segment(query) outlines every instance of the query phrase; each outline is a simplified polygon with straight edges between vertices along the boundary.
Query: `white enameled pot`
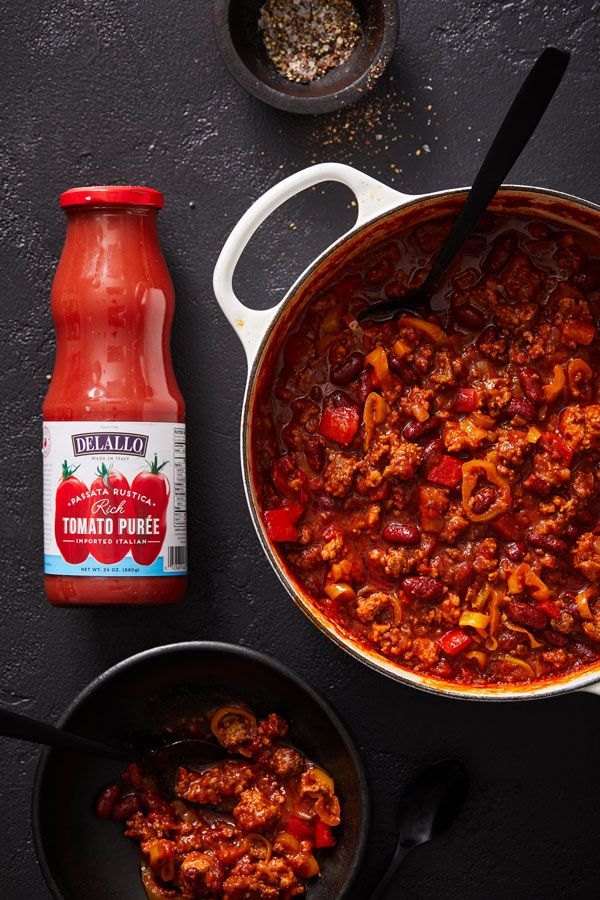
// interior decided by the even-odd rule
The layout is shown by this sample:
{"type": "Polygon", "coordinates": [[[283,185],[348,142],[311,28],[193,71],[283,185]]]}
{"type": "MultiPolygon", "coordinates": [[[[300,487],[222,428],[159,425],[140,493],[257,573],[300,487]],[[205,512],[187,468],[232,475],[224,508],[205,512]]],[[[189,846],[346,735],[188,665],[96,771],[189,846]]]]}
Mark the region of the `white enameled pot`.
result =
{"type": "MultiPolygon", "coordinates": [[[[533,684],[478,687],[445,682],[402,668],[352,639],[326,617],[284,565],[278,551],[267,536],[257,509],[251,451],[255,404],[259,388],[266,378],[288,332],[309,302],[353,256],[409,227],[456,211],[467,189],[451,189],[423,195],[405,195],[349,166],[336,163],[325,163],[310,167],[288,177],[273,187],[255,202],[237,224],[226,242],[215,267],[213,285],[218,303],[243,344],[247,356],[248,376],[243,404],[241,427],[241,453],[244,484],[251,516],[262,546],[272,566],[295,602],[322,631],[353,656],[371,667],[402,683],[450,697],[501,701],[545,697],[575,690],[585,690],[600,694],[600,665],[585,668],[573,674],[533,684]],[[301,274],[278,305],[268,310],[254,310],[244,306],[233,291],[233,275],[242,252],[260,225],[282,204],[304,190],[327,181],[341,182],[355,194],[358,212],[354,226],[330,246],[301,274]]],[[[570,195],[542,188],[506,185],[494,198],[489,210],[511,216],[540,217],[550,223],[583,231],[595,236],[600,235],[600,206],[570,195]]]]}

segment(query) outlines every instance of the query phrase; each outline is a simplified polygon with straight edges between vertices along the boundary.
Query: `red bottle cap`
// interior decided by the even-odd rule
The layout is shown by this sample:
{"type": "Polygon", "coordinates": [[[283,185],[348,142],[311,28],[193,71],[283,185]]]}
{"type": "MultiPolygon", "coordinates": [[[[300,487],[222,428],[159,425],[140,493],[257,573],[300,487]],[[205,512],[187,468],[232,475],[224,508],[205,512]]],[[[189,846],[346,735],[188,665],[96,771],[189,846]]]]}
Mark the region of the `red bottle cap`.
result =
{"type": "Polygon", "coordinates": [[[60,207],[83,206],[142,206],[158,208],[162,208],[164,204],[163,194],[157,190],[142,186],[91,186],[71,188],[60,194],[60,207]]]}

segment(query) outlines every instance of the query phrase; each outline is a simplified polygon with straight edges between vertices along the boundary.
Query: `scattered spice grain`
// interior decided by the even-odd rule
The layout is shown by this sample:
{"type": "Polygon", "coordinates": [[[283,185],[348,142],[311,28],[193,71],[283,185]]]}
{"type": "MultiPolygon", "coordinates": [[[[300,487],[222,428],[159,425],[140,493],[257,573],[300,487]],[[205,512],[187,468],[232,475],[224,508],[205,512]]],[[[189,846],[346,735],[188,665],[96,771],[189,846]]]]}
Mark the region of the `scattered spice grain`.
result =
{"type": "Polygon", "coordinates": [[[268,0],[260,9],[259,27],[269,57],[277,69],[290,81],[301,83],[309,83],[325,74],[329,70],[346,62],[349,58],[361,37],[362,29],[360,18],[354,3],[349,0],[268,0]]]}

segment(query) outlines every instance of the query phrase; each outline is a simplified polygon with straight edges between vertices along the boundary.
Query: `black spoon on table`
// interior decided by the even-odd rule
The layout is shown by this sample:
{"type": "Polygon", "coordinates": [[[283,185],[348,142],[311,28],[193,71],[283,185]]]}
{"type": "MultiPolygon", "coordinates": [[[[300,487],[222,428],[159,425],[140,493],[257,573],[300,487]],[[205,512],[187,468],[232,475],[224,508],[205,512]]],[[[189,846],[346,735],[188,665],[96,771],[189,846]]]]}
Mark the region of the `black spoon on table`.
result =
{"type": "Polygon", "coordinates": [[[462,247],[479,219],[504,181],[534,132],[562,79],[570,58],[570,52],[554,47],[547,47],[541,54],[529,73],[504,119],[471,187],[460,213],[438,253],[426,279],[421,287],[402,296],[394,297],[373,304],[361,310],[357,315],[358,322],[367,320],[386,321],[392,318],[402,309],[418,311],[428,306],[432,296],[443,276],[462,247]]]}
{"type": "Polygon", "coordinates": [[[182,766],[195,770],[202,770],[226,758],[227,753],[219,744],[197,739],[178,740],[155,749],[143,750],[138,749],[134,750],[100,743],[6,709],[0,708],[0,735],[32,743],[45,745],[57,750],[71,751],[127,763],[142,759],[150,761],[160,774],[162,782],[171,793],[174,789],[177,769],[182,766]]]}
{"type": "Polygon", "coordinates": [[[398,807],[398,844],[387,870],[374,892],[370,895],[370,900],[381,900],[405,857],[415,848],[439,836],[450,827],[460,810],[466,797],[469,783],[469,776],[463,763],[456,759],[443,759],[430,765],[408,784],[401,796],[398,807]]]}

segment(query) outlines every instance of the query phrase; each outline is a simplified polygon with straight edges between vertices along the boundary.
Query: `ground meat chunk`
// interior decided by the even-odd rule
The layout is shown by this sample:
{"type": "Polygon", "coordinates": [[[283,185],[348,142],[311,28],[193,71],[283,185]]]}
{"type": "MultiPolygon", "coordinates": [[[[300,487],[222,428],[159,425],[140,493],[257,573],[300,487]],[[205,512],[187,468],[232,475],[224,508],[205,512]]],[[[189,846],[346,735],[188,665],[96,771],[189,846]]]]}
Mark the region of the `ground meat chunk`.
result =
{"type": "Polygon", "coordinates": [[[463,369],[463,365],[461,359],[452,354],[448,350],[443,349],[436,355],[434,368],[430,374],[430,380],[434,383],[444,387],[448,387],[455,384],[463,369]]]}
{"type": "Polygon", "coordinates": [[[412,648],[414,655],[425,668],[430,668],[438,661],[440,653],[440,649],[434,640],[424,637],[418,637],[413,640],[412,648]]]}
{"type": "Polygon", "coordinates": [[[565,467],[559,467],[548,452],[535,452],[533,459],[532,472],[523,482],[523,487],[527,490],[539,495],[545,496],[550,494],[554,488],[558,488],[570,479],[570,469],[565,467]]]}
{"type": "Polygon", "coordinates": [[[369,637],[372,642],[380,647],[385,654],[396,657],[401,655],[408,651],[411,645],[411,632],[409,624],[404,624],[400,626],[396,626],[389,623],[372,623],[369,632],[369,637]]]}
{"type": "Polygon", "coordinates": [[[399,602],[394,598],[384,592],[376,592],[364,597],[359,598],[356,605],[356,614],[359,619],[364,622],[370,622],[376,619],[384,612],[394,619],[394,603],[399,602]]]}
{"type": "Polygon", "coordinates": [[[246,859],[240,861],[223,884],[223,895],[229,900],[279,900],[282,896],[290,898],[304,894],[304,888],[297,879],[291,867],[279,857],[274,856],[267,862],[262,860],[250,862],[246,859]]]}
{"type": "Polygon", "coordinates": [[[458,536],[468,529],[470,522],[464,513],[464,508],[461,502],[456,502],[451,504],[450,508],[445,518],[445,523],[440,535],[441,539],[452,545],[458,536]]]}
{"type": "Polygon", "coordinates": [[[287,778],[297,775],[302,771],[304,764],[304,757],[297,751],[290,747],[284,746],[280,746],[269,752],[264,759],[267,764],[277,775],[283,778],[287,778]]]}
{"type": "Polygon", "coordinates": [[[233,815],[240,828],[247,832],[262,832],[275,824],[281,812],[281,805],[284,799],[279,795],[275,795],[276,799],[269,799],[258,787],[242,791],[238,804],[233,808],[233,815]]]}
{"type": "Polygon", "coordinates": [[[584,407],[574,405],[568,406],[561,416],[561,431],[567,444],[575,450],[600,449],[600,404],[594,404],[584,407]]]}
{"type": "Polygon", "coordinates": [[[377,487],[383,479],[390,478],[408,479],[414,476],[423,457],[423,452],[420,446],[400,438],[397,434],[386,433],[378,436],[360,464],[360,468],[364,476],[367,487],[377,487]]]}
{"type": "Polygon", "coordinates": [[[212,805],[221,805],[222,801],[239,795],[252,779],[253,774],[250,766],[236,761],[227,760],[201,773],[194,772],[183,767],[178,770],[176,792],[182,799],[197,803],[212,805]]]}
{"type": "Polygon", "coordinates": [[[331,452],[324,471],[323,478],[324,489],[330,494],[337,497],[345,496],[349,491],[351,487],[357,467],[357,462],[355,458],[338,452],[331,452]]]}
{"type": "Polygon", "coordinates": [[[183,858],[178,875],[178,886],[193,895],[202,896],[208,892],[215,883],[215,877],[218,873],[218,863],[205,853],[197,851],[192,851],[183,858]]]}
{"type": "Polygon", "coordinates": [[[497,416],[508,404],[512,398],[512,389],[510,379],[504,375],[497,377],[487,377],[483,382],[480,389],[482,405],[493,416],[497,416]]]}
{"type": "Polygon", "coordinates": [[[377,548],[370,551],[369,556],[370,561],[377,567],[382,569],[387,577],[397,578],[402,574],[408,574],[422,557],[423,553],[413,548],[397,548],[385,549],[377,548]]]}
{"type": "Polygon", "coordinates": [[[587,531],[580,537],[573,552],[573,564],[589,581],[596,582],[600,582],[600,536],[587,531]]]}
{"type": "Polygon", "coordinates": [[[384,470],[384,477],[395,477],[403,479],[413,478],[423,456],[423,452],[421,448],[415,444],[402,440],[392,443],[389,463],[384,470]]]}
{"type": "Polygon", "coordinates": [[[267,717],[259,722],[258,729],[259,738],[262,745],[265,746],[272,742],[285,737],[288,731],[288,727],[286,722],[283,717],[275,713],[270,713],[267,717]]]}
{"type": "Polygon", "coordinates": [[[503,469],[509,469],[518,467],[522,465],[528,452],[533,445],[528,441],[526,432],[516,429],[502,428],[498,430],[498,437],[495,447],[498,459],[503,469]]]}
{"type": "Polygon", "coordinates": [[[479,448],[487,438],[487,432],[483,429],[467,429],[461,422],[452,421],[445,423],[442,432],[442,439],[447,450],[451,453],[459,453],[465,451],[472,452],[479,448]]]}

